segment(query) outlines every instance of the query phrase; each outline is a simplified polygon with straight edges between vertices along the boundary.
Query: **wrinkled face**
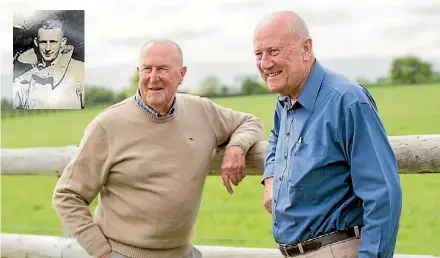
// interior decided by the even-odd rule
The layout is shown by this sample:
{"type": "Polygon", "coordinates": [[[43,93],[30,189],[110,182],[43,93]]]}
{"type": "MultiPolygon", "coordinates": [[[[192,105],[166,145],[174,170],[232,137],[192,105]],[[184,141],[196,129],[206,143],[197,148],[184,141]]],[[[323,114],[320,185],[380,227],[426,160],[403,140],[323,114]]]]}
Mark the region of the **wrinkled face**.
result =
{"type": "Polygon", "coordinates": [[[306,61],[310,58],[311,50],[309,52],[305,43],[310,41],[301,40],[297,38],[290,28],[285,24],[274,22],[263,25],[257,29],[254,38],[254,50],[256,58],[256,64],[262,78],[268,86],[270,91],[278,93],[282,95],[287,95],[299,85],[305,76],[307,65],[306,61]]]}
{"type": "Polygon", "coordinates": [[[63,36],[62,30],[60,28],[50,29],[46,29],[40,28],[38,31],[38,35],[35,41],[35,45],[38,46],[39,51],[43,59],[48,62],[51,62],[57,58],[59,53],[61,49],[65,44],[66,40],[63,36]]]}
{"type": "Polygon", "coordinates": [[[186,71],[186,67],[182,67],[181,63],[181,59],[174,45],[163,43],[158,43],[144,51],[140,66],[138,67],[139,77],[139,85],[143,99],[147,104],[153,107],[166,107],[172,103],[176,92],[179,85],[183,80],[186,71]]]}

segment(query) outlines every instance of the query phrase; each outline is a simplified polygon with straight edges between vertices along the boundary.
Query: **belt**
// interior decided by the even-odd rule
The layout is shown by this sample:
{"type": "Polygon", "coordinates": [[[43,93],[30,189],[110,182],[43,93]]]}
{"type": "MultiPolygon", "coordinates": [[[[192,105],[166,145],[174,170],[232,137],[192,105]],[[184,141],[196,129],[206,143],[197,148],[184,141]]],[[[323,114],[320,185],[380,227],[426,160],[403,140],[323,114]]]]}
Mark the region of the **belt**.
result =
{"type": "Polygon", "coordinates": [[[360,231],[363,226],[355,226],[342,231],[337,231],[333,232],[307,240],[294,245],[288,245],[280,244],[279,248],[282,254],[286,257],[292,257],[297,255],[304,254],[309,252],[314,251],[326,245],[338,242],[352,238],[360,238],[360,231]]]}

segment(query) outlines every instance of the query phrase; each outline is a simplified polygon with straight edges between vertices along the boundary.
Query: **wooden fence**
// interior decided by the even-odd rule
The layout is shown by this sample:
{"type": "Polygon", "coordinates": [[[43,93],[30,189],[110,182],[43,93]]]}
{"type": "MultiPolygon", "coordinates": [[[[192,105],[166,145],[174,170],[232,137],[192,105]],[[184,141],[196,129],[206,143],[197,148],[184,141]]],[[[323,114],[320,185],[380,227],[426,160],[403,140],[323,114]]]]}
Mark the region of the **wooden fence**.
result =
{"type": "MultiPolygon", "coordinates": [[[[1,149],[1,175],[50,175],[59,176],[76,150],[78,146],[53,147],[10,149],[1,149]]],[[[68,258],[81,258],[89,257],[73,238],[49,236],[27,235],[1,233],[1,258],[35,257],[68,258]]],[[[397,158],[400,173],[440,173],[440,134],[434,135],[422,135],[390,136],[389,139],[397,158]]],[[[197,246],[204,253],[204,257],[264,257],[269,258],[282,257],[277,249],[233,247],[197,246]]],[[[246,168],[248,174],[261,175],[264,163],[264,148],[268,142],[257,142],[249,151],[246,157],[246,168]]],[[[210,175],[219,175],[224,149],[217,149],[213,154],[210,166],[210,175]]],[[[395,257],[410,257],[407,255],[395,255],[395,257]]],[[[414,258],[423,256],[410,256],[414,258]]]]}

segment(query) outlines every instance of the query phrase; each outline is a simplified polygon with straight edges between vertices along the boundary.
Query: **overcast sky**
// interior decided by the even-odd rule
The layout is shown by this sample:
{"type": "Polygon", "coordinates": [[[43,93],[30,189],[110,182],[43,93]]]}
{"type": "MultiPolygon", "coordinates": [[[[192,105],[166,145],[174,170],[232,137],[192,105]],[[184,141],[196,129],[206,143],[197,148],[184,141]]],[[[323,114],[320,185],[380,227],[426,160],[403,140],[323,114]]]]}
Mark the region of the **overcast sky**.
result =
{"type": "Polygon", "coordinates": [[[237,75],[257,73],[254,62],[252,36],[255,26],[260,19],[272,11],[281,10],[295,10],[306,20],[314,42],[314,51],[318,59],[325,65],[352,78],[356,76],[362,76],[372,79],[387,74],[392,57],[407,54],[415,54],[434,63],[440,69],[440,0],[306,0],[279,0],[275,1],[259,0],[222,0],[212,1],[192,0],[152,1],[148,0],[62,1],[51,0],[41,1],[8,1],[2,0],[0,4],[0,31],[2,38],[0,42],[2,81],[2,96],[10,94],[12,66],[12,13],[25,6],[27,10],[38,9],[84,9],[86,17],[85,38],[86,80],[87,84],[95,84],[120,89],[128,85],[130,76],[134,73],[137,65],[139,49],[146,40],[154,38],[168,38],[174,40],[181,45],[184,55],[184,63],[189,68],[182,88],[197,88],[203,78],[209,75],[216,75],[225,83],[232,83],[237,75]]]}

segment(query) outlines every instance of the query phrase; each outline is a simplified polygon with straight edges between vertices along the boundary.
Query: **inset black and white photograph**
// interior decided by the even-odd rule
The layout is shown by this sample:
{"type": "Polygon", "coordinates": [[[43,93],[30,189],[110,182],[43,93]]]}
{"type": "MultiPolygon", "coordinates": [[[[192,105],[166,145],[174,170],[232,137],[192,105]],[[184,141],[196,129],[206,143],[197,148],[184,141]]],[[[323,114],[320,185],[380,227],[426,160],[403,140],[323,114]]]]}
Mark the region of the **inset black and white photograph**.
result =
{"type": "Polygon", "coordinates": [[[85,70],[84,39],[84,10],[36,10],[38,11],[13,12],[13,109],[83,109],[85,97],[85,84],[84,80],[85,70]]]}

